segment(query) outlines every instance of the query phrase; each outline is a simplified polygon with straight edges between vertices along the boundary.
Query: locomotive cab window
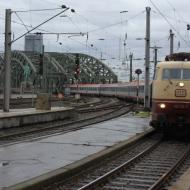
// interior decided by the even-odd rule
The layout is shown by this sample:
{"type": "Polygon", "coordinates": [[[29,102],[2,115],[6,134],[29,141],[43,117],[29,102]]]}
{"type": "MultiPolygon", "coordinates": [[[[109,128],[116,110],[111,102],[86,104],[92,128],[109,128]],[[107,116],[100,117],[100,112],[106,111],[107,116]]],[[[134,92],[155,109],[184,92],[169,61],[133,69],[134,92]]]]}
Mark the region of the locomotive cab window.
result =
{"type": "Polygon", "coordinates": [[[163,72],[163,79],[181,79],[181,69],[164,69],[163,72]]]}
{"type": "Polygon", "coordinates": [[[183,79],[190,80],[190,69],[183,69],[183,79]]]}
{"type": "Polygon", "coordinates": [[[190,69],[186,69],[174,68],[170,69],[166,68],[168,69],[163,69],[163,73],[162,78],[165,79],[181,79],[190,80],[190,69]]]}

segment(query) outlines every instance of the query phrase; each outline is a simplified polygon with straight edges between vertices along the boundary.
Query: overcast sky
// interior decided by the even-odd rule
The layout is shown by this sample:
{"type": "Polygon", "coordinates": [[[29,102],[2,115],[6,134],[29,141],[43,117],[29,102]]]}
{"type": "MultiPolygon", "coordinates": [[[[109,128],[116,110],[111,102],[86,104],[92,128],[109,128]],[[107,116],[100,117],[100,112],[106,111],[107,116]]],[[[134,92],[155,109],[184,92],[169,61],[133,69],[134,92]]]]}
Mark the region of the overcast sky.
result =
{"type": "MultiPolygon", "coordinates": [[[[169,52],[169,43],[168,39],[169,35],[169,30],[172,29],[175,34],[175,45],[174,50],[175,52],[186,51],[188,52],[190,48],[190,40],[189,33],[186,26],[190,21],[190,14],[189,9],[190,5],[190,1],[184,0],[132,0],[93,0],[69,0],[65,1],[61,0],[0,0],[0,51],[3,51],[4,47],[4,27],[5,9],[11,8],[14,11],[33,10],[40,9],[59,8],[61,5],[65,5],[75,10],[75,14],[69,10],[39,28],[47,32],[84,33],[84,36],[58,35],[44,35],[44,39],[45,51],[70,52],[79,52],[92,55],[98,58],[103,58],[105,63],[109,65],[113,70],[120,73],[120,77],[126,76],[126,71],[127,67],[122,67],[122,62],[126,62],[126,65],[128,65],[124,57],[132,52],[134,56],[134,59],[139,58],[144,59],[144,54],[145,40],[136,40],[136,38],[145,38],[145,20],[146,16],[145,7],[151,7],[151,46],[158,46],[163,48],[158,51],[158,57],[161,61],[169,52]],[[124,50],[124,40],[127,43],[124,50]]],[[[52,11],[34,12],[30,11],[26,12],[17,12],[12,14],[12,32],[15,39],[29,30],[62,10],[54,10],[52,11]],[[26,27],[21,24],[17,23],[24,23],[26,27]]],[[[13,49],[24,50],[24,37],[13,44],[13,49]]],[[[144,68],[144,60],[140,61],[134,61],[134,67],[144,68]]],[[[153,54],[151,49],[151,58],[153,61],[153,54]]],[[[40,30],[36,30],[33,32],[43,32],[40,30]]]]}

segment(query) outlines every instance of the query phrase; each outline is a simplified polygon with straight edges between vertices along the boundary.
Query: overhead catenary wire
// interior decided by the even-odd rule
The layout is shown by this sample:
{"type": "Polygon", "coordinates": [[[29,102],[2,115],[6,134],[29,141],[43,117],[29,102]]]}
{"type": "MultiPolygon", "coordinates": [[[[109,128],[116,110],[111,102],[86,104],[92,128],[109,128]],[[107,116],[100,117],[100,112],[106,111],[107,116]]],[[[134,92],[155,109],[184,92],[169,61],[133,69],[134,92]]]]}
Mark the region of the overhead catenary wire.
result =
{"type": "Polygon", "coordinates": [[[12,43],[18,40],[27,34],[41,26],[54,18],[61,14],[69,9],[70,8],[67,8],[62,11],[58,13],[50,18],[46,20],[40,24],[36,26],[27,32],[17,38],[10,43],[12,43]]]}
{"type": "Polygon", "coordinates": [[[165,20],[170,26],[178,35],[184,42],[189,48],[190,46],[190,45],[179,32],[171,23],[167,18],[160,10],[152,0],[149,0],[154,7],[158,12],[165,20]]]}
{"type": "MultiPolygon", "coordinates": [[[[95,33],[97,31],[102,31],[100,30],[104,31],[109,28],[113,26],[113,27],[119,25],[117,24],[122,24],[126,22],[126,23],[130,21],[128,20],[131,20],[131,18],[127,19],[126,20],[119,23],[113,23],[113,24],[112,26],[108,25],[101,27],[100,26],[96,29],[95,33]]],[[[88,45],[88,47],[95,50],[96,48],[96,51],[100,52],[98,53],[103,52],[103,54],[110,56],[108,57],[113,57],[113,55],[108,55],[108,52],[103,51],[100,49],[95,47],[91,47],[91,44],[90,43],[86,44],[84,44],[82,45],[86,47],[86,45],[88,45]]],[[[68,39],[71,40],[72,40],[76,42],[78,40],[72,39],[68,39]]],[[[138,14],[139,16],[145,11],[143,11],[139,14],[138,14]]],[[[37,29],[37,30],[46,31],[46,30],[37,29]]],[[[23,22],[22,24],[21,22],[20,24],[24,26],[23,22]]],[[[34,27],[32,26],[27,26],[32,28],[34,27]]],[[[135,18],[136,18],[136,16],[132,16],[135,18]]],[[[81,45],[83,44],[81,43],[80,43],[81,45]]],[[[118,39],[118,36],[117,37],[118,39]]]]}
{"type": "MultiPolygon", "coordinates": [[[[107,58],[108,56],[111,58],[108,58],[111,60],[113,56],[113,55],[107,53],[111,53],[107,51],[107,48],[106,51],[102,51],[102,50],[98,48],[98,45],[96,48],[96,45],[93,47],[92,48],[90,43],[88,44],[87,44],[89,48],[93,49],[98,52],[100,53],[101,52],[105,55],[107,60],[109,59],[107,58]]],[[[18,18],[18,19],[15,20],[18,20],[19,19],[20,22],[15,21],[17,22],[14,23],[24,26],[26,28],[27,26],[30,30],[31,27],[33,30],[34,26],[25,24],[22,20],[21,22],[21,19],[18,18]]],[[[47,32],[49,31],[38,28],[37,31],[47,31],[47,32]]],[[[82,45],[86,47],[86,44],[85,44],[80,43],[80,40],[78,40],[78,42],[82,45]]],[[[70,39],[68,40],[72,40],[76,42],[77,40],[75,39],[70,39]]],[[[103,31],[104,31],[108,28],[104,27],[103,31]]],[[[20,15],[22,15],[18,12],[14,12],[16,13],[20,15]]],[[[100,28],[98,31],[102,30],[100,26],[99,28],[100,28]]],[[[122,24],[126,21],[122,21],[121,24],[122,24]]],[[[74,20],[75,22],[75,19],[72,20],[71,18],[72,22],[74,20]]],[[[20,17],[23,18],[24,21],[24,17],[20,17]]],[[[117,38],[119,37],[115,35],[117,38]]],[[[74,21],[73,24],[75,25],[74,21]]],[[[110,28],[110,27],[111,26],[107,27],[110,28]]],[[[116,24],[115,26],[117,26],[116,24]]],[[[128,23],[128,20],[127,21],[128,23]]]]}
{"type": "Polygon", "coordinates": [[[81,30],[77,24],[68,16],[69,21],[77,28],[77,30],[81,31],[81,30]]]}
{"type": "MultiPolygon", "coordinates": [[[[88,47],[100,53],[104,53],[103,54],[108,56],[109,57],[111,58],[114,57],[106,52],[102,51],[99,49],[95,47],[91,47],[88,43],[87,45],[88,47]]],[[[86,47],[86,44],[81,42],[77,40],[72,39],[74,38],[68,38],[73,41],[74,41],[79,44],[80,44],[85,47],[86,47]]]]}
{"type": "Polygon", "coordinates": [[[95,24],[88,19],[82,15],[78,13],[76,14],[83,18],[86,22],[91,24],[97,27],[98,27],[98,28],[91,30],[87,31],[87,32],[90,36],[90,33],[93,33],[98,31],[105,30],[106,33],[111,34],[111,35],[116,37],[116,38],[120,40],[120,36],[114,35],[116,34],[111,33],[106,30],[107,29],[111,27],[113,27],[124,23],[128,23],[130,20],[134,19],[144,13],[146,12],[144,10],[142,11],[141,12],[136,14],[133,16],[132,16],[125,20],[118,22],[108,25],[101,27],[96,24],[95,24]]]}
{"type": "Polygon", "coordinates": [[[27,31],[29,31],[29,30],[22,19],[21,18],[18,14],[17,12],[14,12],[17,17],[21,22],[27,31]]]}
{"type": "MultiPolygon", "coordinates": [[[[138,16],[144,12],[143,10],[142,12],[141,12],[134,16],[124,21],[111,24],[111,25],[104,26],[103,28],[101,27],[97,29],[89,31],[88,34],[90,32],[94,32],[100,30],[105,30],[107,28],[121,24],[124,22],[127,22],[132,19],[138,16]]],[[[32,28],[34,26],[27,25],[23,23],[24,22],[19,19],[21,22],[21,23],[14,21],[11,22],[22,25],[26,27],[28,27],[32,28]]],[[[46,31],[48,30],[39,29],[38,30],[42,31],[46,31]]],[[[51,10],[49,9],[42,9],[45,10],[51,10]]],[[[36,11],[41,11],[41,9],[40,9],[36,11]]],[[[69,18],[71,21],[73,20],[69,18]]],[[[4,19],[3,20],[5,19],[1,18],[0,19],[4,19]]],[[[32,11],[34,10],[29,10],[32,11]]],[[[72,23],[74,24],[73,21],[72,23]]],[[[119,38],[118,35],[117,37],[119,38]]],[[[19,12],[18,10],[17,12],[19,12]]],[[[89,20],[88,21],[89,23],[89,20]]]]}
{"type": "Polygon", "coordinates": [[[99,27],[99,28],[88,31],[88,33],[96,32],[97,31],[102,30],[115,26],[125,23],[126,23],[130,20],[136,18],[136,17],[141,15],[141,14],[145,12],[146,11],[142,11],[136,15],[131,17],[128,19],[121,21],[108,25],[101,27],[99,27]]]}
{"type": "MultiPolygon", "coordinates": [[[[13,20],[11,22],[15,23],[16,24],[23,25],[21,26],[26,26],[30,28],[31,28],[33,29],[29,31],[28,29],[27,32],[27,33],[32,32],[30,31],[34,30],[34,27],[30,25],[27,25],[22,22],[21,23],[13,20]]],[[[51,32],[51,34],[55,33],[55,34],[57,33],[46,30],[38,28],[38,32],[39,31],[47,32],[44,34],[48,33],[46,34],[50,34],[51,32]]],[[[106,54],[106,53],[102,51],[97,49],[97,48],[92,47],[89,45],[88,44],[88,48],[90,48],[94,50],[99,52],[100,53],[101,52],[105,54],[106,54]]],[[[84,44],[76,40],[74,40],[70,38],[72,40],[76,42],[76,41],[82,45],[84,45],[84,44]]],[[[4,20],[4,18],[0,17],[0,19],[4,20]]],[[[18,39],[14,40],[13,41],[13,42],[17,40],[18,39]]],[[[65,34],[67,33],[62,33],[65,34]]],[[[74,34],[76,33],[71,33],[74,34]]],[[[86,44],[85,45],[86,47],[86,44]]]]}
{"type": "MultiPolygon", "coordinates": [[[[112,27],[123,24],[123,23],[127,23],[131,20],[134,19],[139,16],[143,14],[144,13],[146,12],[144,10],[140,12],[141,13],[136,14],[133,16],[132,16],[125,20],[119,21],[121,22],[118,22],[108,25],[101,27],[100,27],[96,24],[93,23],[88,19],[82,15],[78,14],[78,15],[84,19],[87,23],[91,23],[93,25],[98,26],[98,28],[91,30],[87,31],[87,34],[95,33],[95,32],[103,30],[104,31],[105,29],[105,32],[110,34],[114,36],[118,39],[121,40],[121,37],[111,33],[106,30],[107,29],[111,27],[112,27]]],[[[123,43],[126,43],[126,41],[124,38],[125,42],[123,43]]],[[[87,48],[87,44],[86,42],[86,46],[87,48]]],[[[120,60],[119,58],[118,62],[120,60]]],[[[112,55],[111,57],[113,57],[112,55]]]]}
{"type": "MultiPolygon", "coordinates": [[[[95,24],[84,16],[82,15],[77,12],[77,15],[87,22],[88,25],[87,25],[89,29],[89,24],[90,25],[92,25],[97,27],[100,28],[100,26],[99,26],[96,24],[95,24]]],[[[89,30],[87,32],[86,47],[87,52],[88,51],[92,49],[94,47],[90,46],[93,44],[91,43],[89,46],[89,37],[91,40],[90,35],[91,37],[92,33],[89,34],[88,32],[89,30]]],[[[105,31],[106,35],[106,36],[110,35],[114,36],[114,40],[116,38],[120,38],[118,36],[110,32],[109,33],[106,29],[102,30],[105,31]]],[[[104,51],[100,50],[98,51],[102,52],[104,51]]]]}
{"type": "MultiPolygon", "coordinates": [[[[34,28],[34,26],[21,23],[14,20],[11,20],[12,23],[17,24],[22,26],[26,25],[25,26],[29,28],[34,28]]],[[[46,31],[48,30],[38,28],[39,31],[48,32],[50,31],[46,31]]],[[[3,17],[0,17],[0,20],[6,21],[5,20],[3,17]]]]}
{"type": "MultiPolygon", "coordinates": [[[[190,22],[183,21],[179,19],[177,19],[166,14],[165,13],[165,17],[173,21],[175,21],[179,23],[189,24],[188,23],[190,22]]],[[[151,11],[154,13],[152,14],[159,15],[160,15],[160,13],[156,11],[151,11]]]]}
{"type": "Polygon", "coordinates": [[[58,8],[41,9],[37,9],[29,10],[21,10],[11,11],[13,12],[17,12],[18,14],[18,12],[22,13],[29,12],[39,12],[46,11],[59,10],[65,8],[66,8],[66,6],[62,7],[62,6],[58,8]]]}
{"type": "Polygon", "coordinates": [[[177,11],[178,16],[182,18],[180,19],[182,19],[184,23],[189,23],[186,21],[185,20],[183,17],[176,9],[169,0],[166,0],[166,2],[170,5],[173,10],[175,10],[176,13],[177,11]]]}
{"type": "MultiPolygon", "coordinates": [[[[182,23],[189,24],[189,22],[187,22],[184,18],[176,9],[169,0],[166,0],[166,1],[169,5],[178,15],[182,20],[183,21],[176,19],[177,21],[182,23]]],[[[190,31],[187,31],[186,35],[186,39],[187,38],[189,43],[190,43],[189,32],[190,31]]],[[[177,16],[176,15],[176,17],[177,17],[177,16]]]]}

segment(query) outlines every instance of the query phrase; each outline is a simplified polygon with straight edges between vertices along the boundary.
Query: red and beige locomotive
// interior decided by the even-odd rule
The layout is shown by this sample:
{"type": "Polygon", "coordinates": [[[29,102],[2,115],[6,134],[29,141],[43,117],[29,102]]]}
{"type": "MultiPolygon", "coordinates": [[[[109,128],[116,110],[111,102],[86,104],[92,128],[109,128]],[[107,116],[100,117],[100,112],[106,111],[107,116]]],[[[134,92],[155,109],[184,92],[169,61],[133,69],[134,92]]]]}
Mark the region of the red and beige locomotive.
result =
{"type": "Polygon", "coordinates": [[[155,77],[152,84],[153,88],[152,93],[152,116],[151,125],[156,128],[171,129],[175,129],[183,127],[186,127],[190,125],[190,62],[190,58],[189,54],[183,53],[179,54],[174,54],[171,56],[165,57],[167,61],[159,63],[156,68],[155,77]]]}

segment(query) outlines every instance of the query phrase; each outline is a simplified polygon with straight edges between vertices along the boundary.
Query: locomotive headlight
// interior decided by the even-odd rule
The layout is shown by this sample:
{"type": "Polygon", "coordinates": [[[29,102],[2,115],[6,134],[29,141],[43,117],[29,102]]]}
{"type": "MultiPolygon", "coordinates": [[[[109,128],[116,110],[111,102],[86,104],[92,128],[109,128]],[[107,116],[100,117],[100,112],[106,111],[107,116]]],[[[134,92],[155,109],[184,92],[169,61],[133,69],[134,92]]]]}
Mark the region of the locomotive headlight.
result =
{"type": "Polygon", "coordinates": [[[163,109],[165,109],[166,106],[163,102],[161,105],[160,103],[160,108],[163,109]]]}
{"type": "Polygon", "coordinates": [[[184,83],[183,82],[179,82],[179,86],[182,87],[184,87],[184,83]]]}

